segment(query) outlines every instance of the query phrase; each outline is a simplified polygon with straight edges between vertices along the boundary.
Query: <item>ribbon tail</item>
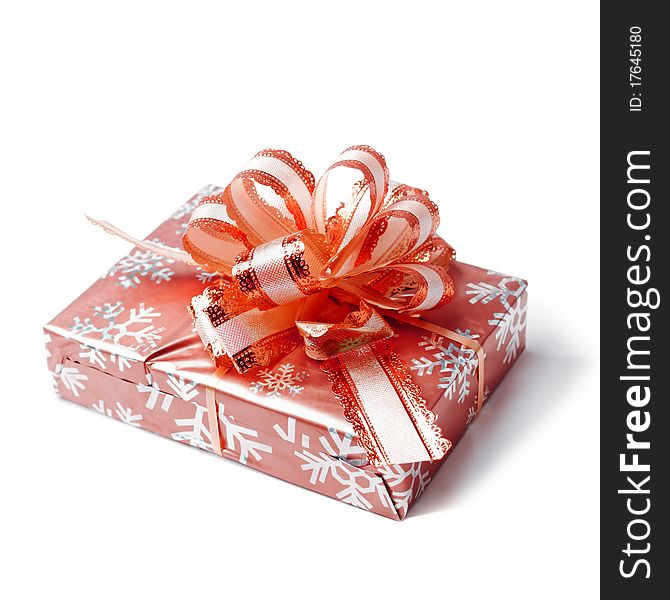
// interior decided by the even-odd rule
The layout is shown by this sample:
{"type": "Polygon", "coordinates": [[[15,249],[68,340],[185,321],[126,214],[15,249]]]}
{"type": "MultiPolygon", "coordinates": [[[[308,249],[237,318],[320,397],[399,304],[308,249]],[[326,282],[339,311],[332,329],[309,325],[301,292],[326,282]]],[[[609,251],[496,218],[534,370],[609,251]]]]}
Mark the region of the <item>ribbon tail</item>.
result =
{"type": "Polygon", "coordinates": [[[340,354],[324,362],[322,368],[330,380],[333,392],[338,398],[344,409],[345,418],[352,424],[362,446],[366,451],[371,464],[378,466],[437,460],[441,459],[452,446],[451,442],[442,436],[441,429],[436,425],[434,413],[427,408],[419,387],[412,380],[406,365],[399,357],[393,344],[387,340],[381,340],[340,354]]]}
{"type": "Polygon", "coordinates": [[[100,227],[107,233],[114,235],[134,244],[135,246],[172,260],[194,266],[198,265],[190,256],[187,252],[179,249],[166,246],[162,244],[145,240],[140,240],[127,234],[113,225],[105,221],[96,219],[86,215],[85,216],[91,223],[100,227]]]}

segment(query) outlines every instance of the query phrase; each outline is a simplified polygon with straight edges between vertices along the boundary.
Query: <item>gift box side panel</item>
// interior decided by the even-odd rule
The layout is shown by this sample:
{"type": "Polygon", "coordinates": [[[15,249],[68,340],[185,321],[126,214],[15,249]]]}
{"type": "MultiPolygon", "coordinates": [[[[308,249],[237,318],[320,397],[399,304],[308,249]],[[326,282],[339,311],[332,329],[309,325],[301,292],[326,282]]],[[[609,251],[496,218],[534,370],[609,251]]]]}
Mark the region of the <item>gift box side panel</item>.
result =
{"type": "MultiPolygon", "coordinates": [[[[314,437],[313,429],[291,417],[278,417],[273,437],[236,420],[222,401],[219,405],[219,425],[224,444],[223,457],[368,511],[397,520],[404,516],[403,507],[407,497],[397,493],[393,497],[382,476],[359,467],[355,460],[349,461],[336,454],[352,442],[333,429],[325,435],[314,437]]],[[[193,400],[187,401],[149,386],[134,383],[64,357],[58,362],[50,362],[56,392],[59,396],[139,429],[143,429],[212,453],[212,449],[204,387],[199,385],[192,389],[193,400]]],[[[46,344],[53,357],[58,353],[58,339],[53,334],[46,344]]],[[[61,338],[66,345],[71,341],[61,338]]]]}
{"type": "MultiPolygon", "coordinates": [[[[526,282],[517,278],[508,279],[523,283],[513,295],[490,305],[489,330],[477,336],[484,351],[484,403],[487,403],[493,393],[525,348],[526,337],[527,296],[526,282]]],[[[479,374],[476,353],[465,346],[458,344],[450,344],[440,341],[442,350],[448,349],[451,357],[450,367],[456,367],[453,371],[447,370],[442,382],[433,380],[423,390],[426,397],[432,389],[439,394],[431,407],[444,434],[452,443],[452,448],[456,445],[476,417],[476,400],[479,374]]],[[[450,456],[448,452],[444,458],[431,464],[398,465],[381,470],[402,519],[417,500],[434,475],[450,456]]],[[[425,335],[421,343],[427,344],[428,352],[440,351],[432,346],[436,341],[435,336],[425,335]]],[[[415,359],[409,359],[418,365],[425,364],[415,359]]]]}
{"type": "Polygon", "coordinates": [[[445,436],[454,444],[477,415],[477,393],[480,375],[477,352],[472,346],[451,340],[445,330],[451,330],[478,343],[484,351],[484,402],[490,396],[522,350],[525,340],[527,284],[523,279],[455,261],[450,270],[456,286],[456,294],[453,300],[443,308],[424,313],[421,320],[427,327],[418,335],[404,328],[396,328],[401,335],[397,342],[402,357],[408,365],[413,378],[420,386],[427,405],[437,415],[437,422],[445,436]]]}
{"type": "Polygon", "coordinates": [[[490,335],[488,335],[483,345],[486,358],[484,401],[486,402],[524,350],[526,345],[526,336],[528,301],[528,294],[525,288],[522,293],[510,301],[508,306],[493,311],[489,322],[493,329],[490,335]]]}

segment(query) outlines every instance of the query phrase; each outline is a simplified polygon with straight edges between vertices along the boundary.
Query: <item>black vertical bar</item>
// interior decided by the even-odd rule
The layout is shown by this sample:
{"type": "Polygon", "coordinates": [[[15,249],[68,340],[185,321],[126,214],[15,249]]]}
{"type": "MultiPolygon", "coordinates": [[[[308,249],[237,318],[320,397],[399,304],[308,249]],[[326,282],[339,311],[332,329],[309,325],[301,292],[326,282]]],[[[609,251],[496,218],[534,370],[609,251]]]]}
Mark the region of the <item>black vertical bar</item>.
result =
{"type": "Polygon", "coordinates": [[[662,16],[666,3],[638,1],[601,3],[601,410],[601,587],[603,598],[669,598],[670,571],[667,521],[670,466],[668,409],[670,370],[670,341],[665,314],[670,303],[666,284],[670,267],[668,216],[670,163],[668,154],[670,101],[667,93],[670,77],[668,45],[670,38],[667,19],[662,16]]]}

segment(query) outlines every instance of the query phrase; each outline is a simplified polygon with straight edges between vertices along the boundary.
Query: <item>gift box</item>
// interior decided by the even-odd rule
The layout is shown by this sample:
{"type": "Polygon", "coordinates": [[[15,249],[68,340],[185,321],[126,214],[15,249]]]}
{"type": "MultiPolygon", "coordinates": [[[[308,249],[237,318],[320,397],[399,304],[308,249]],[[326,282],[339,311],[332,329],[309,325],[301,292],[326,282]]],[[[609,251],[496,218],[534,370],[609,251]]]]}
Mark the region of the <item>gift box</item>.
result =
{"type": "MultiPolygon", "coordinates": [[[[139,429],[144,429],[238,462],[369,511],[400,521],[450,454],[438,460],[396,464],[375,464],[332,388],[319,362],[308,356],[302,344],[279,354],[266,364],[241,372],[215,365],[186,309],[191,299],[220,277],[217,273],[136,247],[45,327],[49,366],[58,395],[139,429]]],[[[526,282],[522,279],[455,261],[448,266],[454,289],[453,299],[444,306],[415,315],[384,314],[393,331],[391,340],[413,382],[420,386],[421,394],[450,448],[454,446],[525,347],[526,309],[526,282]]],[[[146,238],[166,246],[178,246],[193,211],[204,198],[223,191],[210,185],[188,201],[146,238]]]]}

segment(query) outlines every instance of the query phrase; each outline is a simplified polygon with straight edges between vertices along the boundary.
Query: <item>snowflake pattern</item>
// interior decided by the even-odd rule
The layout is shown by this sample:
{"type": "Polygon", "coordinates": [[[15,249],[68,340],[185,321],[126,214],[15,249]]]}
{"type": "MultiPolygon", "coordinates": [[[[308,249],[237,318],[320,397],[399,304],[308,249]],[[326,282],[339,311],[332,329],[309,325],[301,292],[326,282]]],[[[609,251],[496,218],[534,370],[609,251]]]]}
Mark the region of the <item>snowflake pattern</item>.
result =
{"type": "Polygon", "coordinates": [[[520,278],[504,275],[495,271],[488,271],[487,274],[501,277],[496,286],[486,282],[472,283],[468,283],[466,294],[472,296],[468,301],[472,304],[480,303],[487,304],[497,298],[505,309],[510,309],[510,298],[519,298],[526,288],[526,283],[520,278]]]}
{"type": "Polygon", "coordinates": [[[99,349],[88,345],[81,344],[80,347],[81,351],[78,356],[82,359],[88,359],[89,364],[100,369],[105,370],[108,361],[116,365],[120,373],[122,373],[131,366],[131,362],[137,362],[133,360],[118,354],[111,352],[107,354],[99,349]]]}
{"type": "Polygon", "coordinates": [[[498,352],[505,344],[505,355],[503,360],[503,364],[513,361],[516,357],[521,343],[520,335],[526,329],[527,311],[527,302],[519,300],[506,313],[496,312],[493,319],[489,320],[489,324],[497,327],[495,338],[498,342],[497,347],[498,352]]]}
{"type": "Polygon", "coordinates": [[[300,384],[308,378],[308,374],[304,371],[295,372],[295,365],[288,363],[283,363],[275,370],[267,369],[263,369],[258,372],[259,380],[251,382],[250,386],[250,390],[255,393],[264,393],[269,397],[281,397],[284,393],[295,396],[301,394],[305,388],[300,384]]]}
{"type": "Polygon", "coordinates": [[[272,447],[259,441],[257,431],[236,423],[234,417],[225,414],[225,406],[220,403],[218,407],[219,419],[224,428],[225,448],[235,452],[239,450],[238,463],[247,464],[250,456],[260,462],[262,458],[261,452],[272,454],[272,447]]]}
{"type": "Polygon", "coordinates": [[[175,231],[176,235],[181,237],[185,234],[188,228],[189,221],[185,221],[181,223],[180,223],[175,231]]]}
{"type": "Polygon", "coordinates": [[[441,377],[436,387],[444,390],[443,396],[451,400],[453,397],[455,388],[458,387],[458,403],[463,403],[469,392],[470,388],[470,380],[468,376],[473,373],[478,364],[476,353],[473,349],[451,343],[441,353],[447,365],[445,370],[449,374],[441,377]]]}
{"type": "Polygon", "coordinates": [[[349,464],[324,452],[313,453],[306,450],[301,453],[296,450],[296,455],[304,461],[301,465],[301,470],[310,472],[309,484],[324,483],[329,476],[342,485],[342,489],[335,494],[338,499],[348,504],[371,511],[373,505],[367,496],[376,495],[383,507],[390,507],[388,493],[380,477],[349,464]]]}
{"type": "MultiPolygon", "coordinates": [[[[174,260],[146,250],[136,249],[124,257],[108,270],[102,278],[117,277],[117,285],[127,289],[138,287],[143,280],[150,280],[157,284],[171,280],[175,273],[168,265],[174,264],[174,260]]],[[[151,240],[160,243],[158,239],[151,240]]]]}
{"type": "Polygon", "coordinates": [[[162,392],[155,383],[151,374],[148,373],[145,375],[146,383],[140,383],[136,384],[136,388],[139,394],[148,394],[145,407],[150,410],[155,410],[160,401],[160,407],[163,412],[169,412],[174,399],[173,395],[162,392]]]}
{"type": "Polygon", "coordinates": [[[206,450],[212,450],[210,433],[204,422],[204,417],[207,412],[206,408],[196,403],[192,403],[194,410],[194,416],[191,418],[185,418],[175,419],[175,424],[179,427],[187,428],[185,431],[178,431],[171,434],[172,439],[178,441],[183,442],[195,447],[206,450]]]}
{"type": "Polygon", "coordinates": [[[188,402],[192,401],[199,393],[196,382],[187,379],[182,375],[178,375],[170,372],[167,377],[167,384],[176,394],[181,399],[188,402]]]}
{"type": "Polygon", "coordinates": [[[115,411],[116,417],[123,422],[134,427],[141,427],[140,422],[143,418],[141,414],[133,414],[131,408],[127,408],[122,406],[118,401],[116,404],[117,407],[115,411]]]}
{"type": "Polygon", "coordinates": [[[199,394],[197,383],[187,379],[182,375],[171,373],[167,374],[167,384],[175,393],[175,395],[161,391],[150,373],[145,375],[146,383],[140,383],[136,385],[137,392],[148,395],[145,406],[150,410],[155,410],[160,403],[160,409],[164,412],[169,412],[173,401],[177,396],[188,403],[192,400],[199,394]]]}
{"type": "MultiPolygon", "coordinates": [[[[252,457],[259,462],[263,459],[262,453],[272,454],[272,447],[260,441],[257,431],[236,422],[233,416],[226,414],[224,404],[218,404],[218,417],[223,426],[224,446],[226,450],[238,453],[238,463],[248,464],[249,458],[252,457]]],[[[192,446],[212,451],[211,435],[204,419],[208,411],[206,407],[193,402],[189,403],[194,407],[194,417],[175,419],[175,423],[178,427],[187,428],[183,431],[178,431],[171,434],[172,439],[187,443],[192,446]]]]}
{"type": "Polygon", "coordinates": [[[93,317],[75,317],[73,324],[70,328],[72,332],[106,341],[111,341],[115,344],[122,345],[138,351],[143,348],[155,348],[162,335],[164,328],[156,328],[152,323],[153,319],[162,315],[152,307],[145,307],[144,303],[140,303],[138,307],[132,308],[124,315],[126,309],[121,301],[114,303],[106,303],[101,306],[95,306],[93,310],[93,317]],[[123,342],[129,341],[133,344],[128,346],[123,342]]]}
{"type": "MultiPolygon", "coordinates": [[[[454,392],[458,390],[457,399],[459,404],[464,402],[470,390],[471,381],[469,377],[475,370],[478,364],[478,359],[475,351],[465,346],[451,342],[446,347],[444,337],[433,333],[429,336],[423,336],[418,345],[425,352],[432,352],[431,356],[423,356],[411,359],[410,370],[414,371],[419,377],[431,375],[437,369],[439,373],[446,373],[439,378],[437,387],[444,390],[442,395],[450,400],[454,397],[454,392]]],[[[473,339],[480,336],[467,330],[463,331],[457,330],[460,334],[473,339]]]]}
{"type": "Polygon", "coordinates": [[[201,201],[203,197],[220,192],[222,188],[212,185],[208,185],[201,189],[195,196],[185,203],[172,214],[172,220],[181,221],[177,226],[175,230],[175,235],[182,236],[186,233],[191,214],[201,201]]]}
{"type": "Polygon", "coordinates": [[[417,462],[407,465],[394,465],[384,467],[382,471],[385,480],[391,491],[391,497],[395,507],[401,517],[405,516],[408,510],[410,505],[420,497],[431,480],[430,473],[426,470],[422,470],[423,463],[417,462]]]}
{"type": "MultiPolygon", "coordinates": [[[[477,415],[477,397],[475,396],[474,400],[473,405],[469,407],[466,419],[466,426],[469,426],[476,417],[477,415]]],[[[482,406],[486,403],[491,393],[490,386],[485,386],[483,397],[483,401],[482,406]]]]}
{"type": "Polygon", "coordinates": [[[195,209],[204,196],[216,193],[222,189],[210,184],[201,189],[196,195],[184,204],[172,214],[172,220],[180,220],[187,216],[195,209]]]}
{"type": "Polygon", "coordinates": [[[120,402],[116,402],[116,408],[113,413],[111,408],[106,407],[104,400],[99,400],[97,404],[92,404],[92,408],[99,413],[109,417],[114,417],[123,422],[134,427],[140,428],[141,426],[140,422],[143,418],[141,414],[134,414],[130,407],[124,407],[120,402]]]}
{"type": "MultiPolygon", "coordinates": [[[[346,433],[341,436],[335,428],[328,428],[330,439],[324,436],[319,436],[319,441],[323,450],[313,452],[305,448],[305,444],[303,439],[303,449],[294,451],[295,456],[301,459],[300,470],[309,472],[309,483],[313,485],[322,484],[331,479],[341,484],[342,488],[336,493],[336,497],[344,502],[366,510],[371,510],[373,506],[370,500],[370,495],[378,497],[382,506],[390,508],[390,501],[388,493],[381,477],[357,467],[366,463],[365,459],[355,457],[359,456],[364,452],[362,448],[352,443],[354,436],[350,433],[346,433]]],[[[292,428],[289,420],[289,430],[292,428]]]]}
{"type": "Polygon", "coordinates": [[[74,397],[79,397],[80,391],[85,389],[85,385],[84,382],[88,380],[88,376],[82,373],[75,367],[65,367],[61,364],[58,364],[53,372],[54,380],[60,380],[65,388],[71,392],[74,397]]]}
{"type": "Polygon", "coordinates": [[[97,412],[101,414],[109,417],[113,417],[112,408],[106,408],[104,400],[99,400],[97,404],[92,404],[92,408],[97,412]]]}
{"type": "MultiPolygon", "coordinates": [[[[278,424],[274,424],[273,428],[277,434],[282,440],[295,444],[296,442],[296,419],[293,417],[288,417],[287,426],[286,431],[278,424]]],[[[306,434],[302,434],[301,439],[302,448],[310,448],[310,437],[306,434]]]]}
{"type": "Polygon", "coordinates": [[[197,267],[196,278],[200,283],[205,284],[210,284],[216,279],[220,277],[220,274],[216,272],[212,272],[206,271],[200,267],[197,267]]]}

